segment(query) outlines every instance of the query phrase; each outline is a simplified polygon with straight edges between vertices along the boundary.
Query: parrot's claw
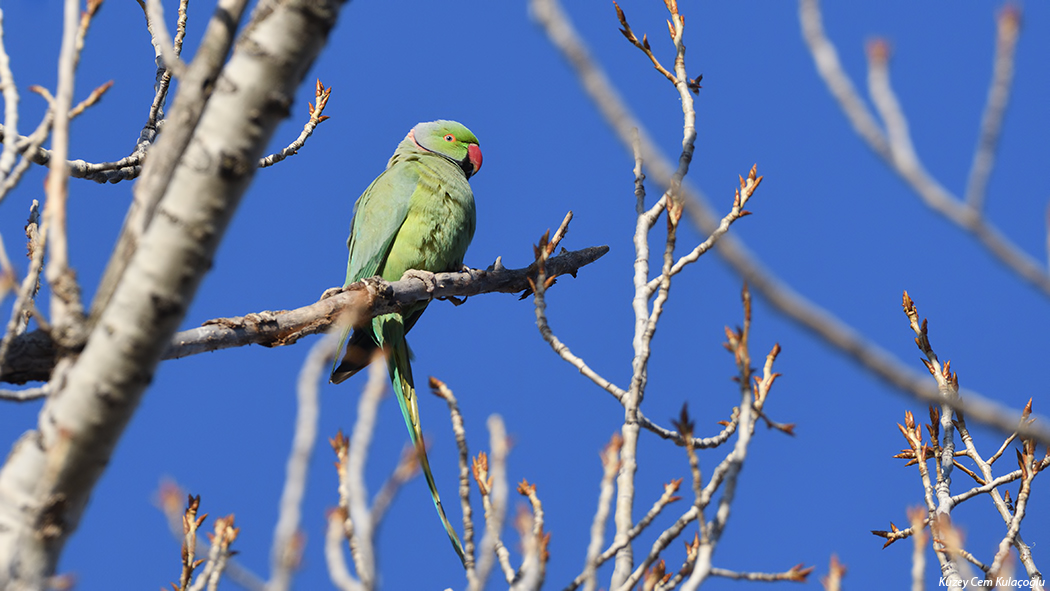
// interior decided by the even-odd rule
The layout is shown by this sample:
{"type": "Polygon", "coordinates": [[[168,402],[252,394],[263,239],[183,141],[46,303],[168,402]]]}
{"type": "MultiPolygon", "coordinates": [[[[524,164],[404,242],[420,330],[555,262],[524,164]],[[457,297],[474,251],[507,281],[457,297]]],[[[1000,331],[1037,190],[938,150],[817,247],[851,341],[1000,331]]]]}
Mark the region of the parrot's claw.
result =
{"type": "Polygon", "coordinates": [[[471,282],[478,281],[482,279],[491,269],[485,270],[471,268],[471,267],[464,265],[460,272],[468,274],[471,282]]]}
{"type": "Polygon", "coordinates": [[[320,300],[324,300],[339,294],[346,288],[343,287],[334,287],[328,289],[324,291],[320,297],[320,300]]]}
{"type": "Polygon", "coordinates": [[[409,269],[403,274],[402,279],[414,278],[422,281],[428,294],[432,294],[436,288],[436,284],[434,278],[434,274],[426,271],[417,270],[413,269],[409,269]]]}
{"type": "Polygon", "coordinates": [[[455,296],[446,296],[439,299],[446,300],[450,302],[455,306],[459,306],[467,302],[467,297],[460,298],[455,296]]]}

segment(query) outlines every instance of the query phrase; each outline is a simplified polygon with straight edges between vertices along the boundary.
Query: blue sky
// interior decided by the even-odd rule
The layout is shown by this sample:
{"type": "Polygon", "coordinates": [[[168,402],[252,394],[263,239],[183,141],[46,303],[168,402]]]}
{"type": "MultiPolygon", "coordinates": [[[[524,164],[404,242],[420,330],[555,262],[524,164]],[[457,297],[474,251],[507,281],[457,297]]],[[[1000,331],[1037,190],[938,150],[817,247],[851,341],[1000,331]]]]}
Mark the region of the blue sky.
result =
{"type": "MultiPolygon", "coordinates": [[[[521,3],[384,3],[362,0],[347,5],[325,51],[309,75],[334,88],[325,121],[298,156],[259,172],[184,323],[187,329],[211,318],[302,306],[344,280],[346,235],[353,201],[383,167],[397,143],[416,122],[440,118],[459,119],[479,137],[486,164],[473,180],[479,227],[465,262],[483,269],[499,255],[509,268],[530,263],[533,243],[571,209],[576,215],[564,247],[609,244],[610,254],[549,292],[549,319],[557,335],[608,379],[625,386],[630,374],[634,211],[632,162],[521,3]]],[[[734,232],[785,280],[913,367],[922,370],[899,299],[907,289],[930,324],[932,344],[968,387],[1016,409],[1034,395],[1036,412],[1047,413],[1043,369],[1050,309],[1047,298],[1004,269],[965,234],[930,211],[858,140],[819,79],[799,33],[796,4],[786,3],[684,3],[688,71],[705,76],[697,105],[698,138],[691,179],[727,212],[738,177],[756,163],[765,179],[734,232]]],[[[917,471],[890,457],[906,445],[896,426],[908,409],[925,418],[925,408],[887,387],[756,299],[753,323],[753,357],[780,343],[779,379],[765,410],[776,420],[797,423],[795,438],[758,428],[714,565],[735,570],[781,571],[801,562],[824,574],[832,552],[848,565],[848,586],[907,585],[911,545],[886,548],[868,531],[905,523],[905,510],[923,501],[917,471]]],[[[237,515],[239,560],[264,576],[291,435],[295,380],[311,340],[288,348],[227,350],[162,364],[61,562],[61,570],[75,573],[82,588],[157,588],[178,577],[179,551],[152,499],[162,478],[172,478],[201,498],[204,512],[237,515]]],[[[552,538],[547,588],[562,588],[581,570],[601,472],[597,453],[623,420],[620,405],[552,353],[535,329],[532,302],[495,294],[473,298],[463,307],[434,303],[412,333],[415,375],[441,377],[459,397],[474,454],[486,447],[485,419],[499,412],[514,440],[508,477],[537,483],[552,538]]],[[[956,194],[964,190],[990,76],[997,4],[884,3],[826,5],[825,26],[856,86],[865,87],[864,43],[879,35],[893,47],[892,77],[917,149],[930,173],[956,194]]],[[[644,412],[665,425],[686,401],[703,434],[713,434],[736,402],[732,358],[722,348],[723,326],[740,324],[740,279],[713,255],[678,277],[656,339],[644,412]]],[[[988,217],[1030,254],[1045,262],[1050,116],[1045,56],[1050,55],[1050,7],[1026,3],[1013,96],[988,197],[988,217]]],[[[154,73],[153,52],[136,2],[108,0],[89,33],[77,83],[77,100],[108,79],[116,82],[102,102],[73,122],[72,156],[90,161],[116,160],[130,152],[148,111],[154,73]]],[[[668,154],[680,144],[681,118],[677,94],[621,36],[611,2],[579,1],[566,8],[612,79],[668,154]]],[[[434,515],[422,479],[404,489],[379,533],[381,583],[387,589],[463,587],[461,570],[434,515]]],[[[32,129],[43,109],[28,85],[55,86],[61,1],[4,3],[5,42],[22,98],[22,131],[32,129]]],[[[335,474],[326,439],[351,426],[363,377],[322,389],[322,420],[304,510],[307,545],[299,588],[328,587],[321,547],[325,511],[336,503],[335,474]]],[[[86,293],[93,293],[131,196],[130,182],[108,187],[74,180],[69,201],[72,260],[86,293]]],[[[659,495],[662,482],[689,475],[684,451],[643,432],[637,515],[659,495]]],[[[424,394],[420,404],[433,467],[447,507],[454,505],[455,450],[443,402],[424,394]]],[[[21,230],[31,199],[43,199],[39,169],[0,205],[0,234],[20,273],[25,270],[21,230]]],[[[987,500],[975,498],[954,513],[972,552],[989,562],[1004,526],[987,500]]],[[[395,403],[386,400],[367,473],[373,490],[383,481],[408,437],[395,403]]],[[[646,32],[666,64],[671,58],[661,1],[621,3],[636,33],[646,32]]],[[[1023,532],[1043,570],[1050,532],[1046,487],[1038,478],[1023,532]]],[[[39,404],[7,405],[0,418],[3,445],[34,426],[39,404]]],[[[313,84],[304,84],[292,116],[277,133],[274,150],[293,140],[304,122],[313,84]]],[[[199,38],[209,7],[191,4],[189,47],[199,38]]],[[[974,427],[984,453],[997,449],[1000,436],[974,427]]],[[[703,238],[687,229],[679,239],[683,250],[703,238]]],[[[683,508],[672,507],[657,525],[665,527],[683,508]]],[[[681,564],[678,544],[667,555],[669,566],[681,564]]],[[[967,477],[956,472],[955,491],[968,489],[967,477]]],[[[748,586],[714,579],[710,589],[748,586]]],[[[637,547],[649,548],[655,529],[637,547]]],[[[722,455],[701,459],[710,468],[722,455]]]]}

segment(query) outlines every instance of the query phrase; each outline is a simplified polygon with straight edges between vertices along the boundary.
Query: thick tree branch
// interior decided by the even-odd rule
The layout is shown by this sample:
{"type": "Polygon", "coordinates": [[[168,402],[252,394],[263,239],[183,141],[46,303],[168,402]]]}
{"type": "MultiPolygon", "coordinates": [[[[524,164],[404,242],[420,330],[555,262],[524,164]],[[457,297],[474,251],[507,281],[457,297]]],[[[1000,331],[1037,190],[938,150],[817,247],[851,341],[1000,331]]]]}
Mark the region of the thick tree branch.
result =
{"type": "Polygon", "coordinates": [[[14,445],[0,473],[0,589],[41,589],[55,570],[65,543],[76,529],[93,489],[112,457],[112,453],[151,380],[157,364],[193,300],[241,198],[253,178],[257,163],[280,121],[287,116],[297,88],[334,27],[342,2],[290,0],[278,4],[239,40],[236,50],[222,71],[213,96],[194,131],[194,137],[165,190],[151,222],[80,353],[54,385],[55,391],[41,410],[37,430],[27,432],[14,445]]]}
{"type": "Polygon", "coordinates": [[[128,211],[117,245],[101,280],[92,305],[89,323],[93,326],[108,304],[156,210],[193,138],[204,111],[214,91],[219,74],[233,44],[236,28],[247,5],[247,0],[222,0],[210,20],[195,58],[186,69],[177,90],[174,104],[169,116],[170,124],[151,150],[152,156],[142,170],[142,177],[134,190],[135,197],[128,211]]]}
{"type": "MultiPolygon", "coordinates": [[[[415,302],[436,299],[473,296],[485,293],[518,293],[528,288],[528,278],[535,275],[535,263],[521,269],[507,269],[498,264],[487,270],[472,270],[450,273],[427,274],[416,272],[413,277],[391,282],[375,278],[356,283],[330,297],[324,297],[316,303],[289,311],[263,312],[240,317],[209,320],[200,327],[176,334],[164,355],[165,359],[182,357],[203,352],[254,344],[270,347],[293,344],[300,338],[326,331],[338,323],[343,312],[352,309],[361,317],[371,317],[396,311],[415,302]],[[434,288],[430,293],[420,276],[432,275],[434,288]]],[[[609,251],[606,245],[561,254],[546,261],[549,275],[575,275],[580,268],[595,261],[609,251]]]]}
{"type": "MultiPolygon", "coordinates": [[[[289,345],[306,336],[325,332],[338,322],[342,311],[352,309],[362,315],[373,316],[398,310],[402,306],[418,301],[451,297],[463,297],[495,292],[518,293],[528,288],[528,278],[535,275],[535,263],[521,269],[507,269],[498,262],[489,269],[433,274],[435,289],[429,294],[421,278],[415,277],[393,282],[374,280],[356,283],[336,294],[309,305],[286,311],[264,311],[243,316],[208,320],[202,326],[176,333],[163,353],[163,359],[179,358],[206,352],[254,344],[270,347],[289,345]]],[[[46,332],[38,330],[13,339],[0,375],[0,382],[20,384],[32,381],[47,381],[56,362],[54,344],[46,332]]],[[[548,275],[575,275],[580,268],[595,261],[608,251],[608,246],[597,246],[560,254],[545,261],[548,275]]]]}

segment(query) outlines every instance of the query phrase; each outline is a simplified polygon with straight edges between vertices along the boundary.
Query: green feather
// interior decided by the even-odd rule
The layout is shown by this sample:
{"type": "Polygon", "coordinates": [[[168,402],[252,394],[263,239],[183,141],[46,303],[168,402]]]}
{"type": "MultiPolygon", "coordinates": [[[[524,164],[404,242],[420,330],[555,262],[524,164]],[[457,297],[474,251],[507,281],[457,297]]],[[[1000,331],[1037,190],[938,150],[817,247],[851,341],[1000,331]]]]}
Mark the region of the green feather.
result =
{"type": "Polygon", "coordinates": [[[460,560],[465,562],[465,554],[459,538],[444,512],[425,448],[419,417],[419,411],[410,364],[410,356],[404,336],[405,330],[400,314],[388,314],[373,319],[373,327],[382,344],[390,343],[387,362],[392,385],[413,444],[417,451],[418,458],[439,517],[460,560]]]}
{"type": "MultiPolygon", "coordinates": [[[[408,269],[438,272],[459,270],[475,229],[475,206],[468,180],[481,166],[481,154],[476,137],[465,127],[453,120],[419,123],[398,146],[385,171],[374,180],[356,202],[348,242],[349,255],[345,285],[377,275],[388,281],[397,281],[408,269]]],[[[383,315],[361,325],[344,329],[345,354],[333,366],[331,381],[340,383],[368,365],[376,348],[384,347],[392,384],[439,516],[460,559],[466,560],[459,539],[444,513],[422,441],[422,431],[410,364],[411,355],[405,337],[426,308],[427,303],[419,303],[394,314],[383,315]]]]}

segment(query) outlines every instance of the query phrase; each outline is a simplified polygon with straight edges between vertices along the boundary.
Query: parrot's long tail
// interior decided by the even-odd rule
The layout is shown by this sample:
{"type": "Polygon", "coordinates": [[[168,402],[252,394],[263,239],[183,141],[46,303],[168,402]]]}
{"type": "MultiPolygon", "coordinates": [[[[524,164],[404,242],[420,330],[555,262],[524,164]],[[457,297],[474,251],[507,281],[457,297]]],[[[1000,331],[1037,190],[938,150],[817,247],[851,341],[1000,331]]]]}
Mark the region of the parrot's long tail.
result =
{"type": "Polygon", "coordinates": [[[432,497],[435,508],[457,555],[462,562],[466,563],[465,553],[459,538],[444,512],[430,466],[423,440],[416,394],[410,364],[410,354],[404,335],[405,331],[402,317],[398,314],[389,314],[374,319],[374,325],[384,344],[388,346],[388,369],[393,387],[409,432],[411,440],[417,451],[418,458],[432,497]]]}

